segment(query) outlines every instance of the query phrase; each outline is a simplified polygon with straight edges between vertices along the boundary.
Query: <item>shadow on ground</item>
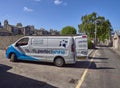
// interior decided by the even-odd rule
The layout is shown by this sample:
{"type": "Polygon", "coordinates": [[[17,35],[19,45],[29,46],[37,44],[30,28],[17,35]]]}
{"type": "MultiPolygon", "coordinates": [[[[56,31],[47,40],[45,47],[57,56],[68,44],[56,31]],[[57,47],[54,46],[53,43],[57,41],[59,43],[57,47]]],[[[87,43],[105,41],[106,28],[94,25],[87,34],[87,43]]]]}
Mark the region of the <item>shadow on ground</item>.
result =
{"type": "Polygon", "coordinates": [[[89,60],[88,61],[84,61],[80,60],[82,61],[77,61],[75,65],[66,65],[66,67],[70,68],[68,67],[73,68],[83,68],[87,69],[85,68],[97,70],[112,69],[116,69],[112,67],[107,67],[101,66],[103,67],[97,67],[96,63],[97,64],[98,63],[102,63],[107,64],[108,62],[106,61],[110,58],[98,58],[96,57],[92,58],[94,57],[89,57],[89,60]],[[99,61],[90,61],[92,59],[97,60],[101,60],[99,61]]]}
{"type": "MultiPolygon", "coordinates": [[[[94,57],[94,60],[98,60],[96,59],[101,60],[108,60],[110,58],[102,58],[94,57]]],[[[88,57],[89,59],[93,59],[93,57],[88,57]]]]}
{"type": "Polygon", "coordinates": [[[13,68],[5,65],[0,64],[0,88],[58,88],[44,82],[38,81],[33,79],[18,75],[17,75],[6,71],[11,69],[13,68]]]}
{"type": "MultiPolygon", "coordinates": [[[[69,64],[65,65],[62,67],[60,68],[80,68],[87,69],[85,68],[92,69],[99,69],[97,70],[102,69],[116,69],[112,67],[98,67],[97,68],[96,63],[107,63],[107,60],[110,58],[100,58],[94,57],[94,58],[94,59],[98,60],[97,59],[101,60],[101,62],[96,61],[92,61],[92,62],[89,60],[93,58],[93,57],[90,57],[89,58],[88,62],[87,60],[85,61],[80,60],[82,61],[78,60],[80,61],[78,61],[74,64],[69,64]]],[[[20,61],[15,63],[24,63],[31,64],[42,65],[45,66],[43,65],[52,66],[56,66],[52,63],[43,62],[29,61],[20,61]]]]}

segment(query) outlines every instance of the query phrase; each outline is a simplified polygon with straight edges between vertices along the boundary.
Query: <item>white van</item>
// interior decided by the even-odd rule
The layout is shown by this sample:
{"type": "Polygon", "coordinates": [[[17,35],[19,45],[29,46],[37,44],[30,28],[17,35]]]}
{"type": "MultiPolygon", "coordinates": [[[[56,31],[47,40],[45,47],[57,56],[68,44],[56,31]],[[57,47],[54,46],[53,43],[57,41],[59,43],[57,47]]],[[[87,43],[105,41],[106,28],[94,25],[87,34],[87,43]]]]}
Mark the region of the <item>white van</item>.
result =
{"type": "Polygon", "coordinates": [[[6,57],[11,59],[10,60],[10,61],[14,61],[12,62],[19,60],[24,60],[37,61],[52,62],[57,66],[63,66],[65,64],[74,64],[76,62],[75,55],[75,49],[74,38],[69,36],[25,36],[27,37],[23,37],[18,40],[13,44],[8,47],[6,51],[6,57]]]}
{"type": "Polygon", "coordinates": [[[83,34],[85,35],[82,35],[74,36],[74,39],[76,48],[75,52],[76,50],[76,58],[87,57],[88,53],[88,48],[87,39],[87,35],[83,34]]]}

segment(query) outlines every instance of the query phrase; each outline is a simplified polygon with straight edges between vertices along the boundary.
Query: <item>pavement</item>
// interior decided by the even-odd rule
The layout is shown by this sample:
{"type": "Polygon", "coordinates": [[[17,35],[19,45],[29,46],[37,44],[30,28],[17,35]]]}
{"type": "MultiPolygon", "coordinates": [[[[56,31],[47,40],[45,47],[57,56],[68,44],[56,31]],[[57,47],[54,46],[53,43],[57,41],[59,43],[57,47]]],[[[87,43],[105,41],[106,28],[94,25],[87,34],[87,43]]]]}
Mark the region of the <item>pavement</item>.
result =
{"type": "Polygon", "coordinates": [[[120,50],[116,49],[112,47],[109,48],[111,49],[116,53],[119,55],[120,55],[120,50]]]}
{"type": "Polygon", "coordinates": [[[88,56],[92,53],[94,49],[88,49],[88,56]]]}
{"type": "Polygon", "coordinates": [[[100,47],[99,49],[99,47],[95,50],[95,54],[92,55],[92,59],[91,59],[92,61],[90,66],[87,71],[86,69],[84,72],[85,77],[81,76],[82,79],[82,77],[84,78],[84,82],[82,84],[80,88],[120,88],[120,81],[119,77],[120,79],[119,73],[120,75],[120,61],[119,57],[120,59],[119,51],[117,50],[115,50],[110,47],[100,47]]]}
{"type": "MultiPolygon", "coordinates": [[[[116,54],[120,55],[120,50],[116,49],[112,47],[109,48],[112,49],[116,54]]],[[[96,49],[88,49],[88,57],[92,52],[96,49]]],[[[99,48],[98,46],[97,48],[99,48]]]]}

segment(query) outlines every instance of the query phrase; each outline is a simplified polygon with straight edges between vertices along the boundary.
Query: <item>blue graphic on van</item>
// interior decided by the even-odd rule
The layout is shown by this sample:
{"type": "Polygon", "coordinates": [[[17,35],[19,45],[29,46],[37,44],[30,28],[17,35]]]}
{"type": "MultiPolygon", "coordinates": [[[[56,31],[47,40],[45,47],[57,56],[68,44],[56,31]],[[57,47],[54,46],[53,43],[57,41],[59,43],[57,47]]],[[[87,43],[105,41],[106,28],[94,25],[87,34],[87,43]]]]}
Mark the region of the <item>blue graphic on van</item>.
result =
{"type": "Polygon", "coordinates": [[[52,54],[65,54],[65,51],[63,50],[52,50],[52,54]]]}
{"type": "Polygon", "coordinates": [[[32,49],[31,52],[27,52],[26,50],[27,53],[31,53],[44,54],[65,54],[65,50],[59,49],[32,49]]]}
{"type": "Polygon", "coordinates": [[[66,46],[68,42],[68,41],[63,40],[61,41],[60,42],[59,46],[61,47],[65,47],[66,49],[66,46]]]}
{"type": "Polygon", "coordinates": [[[17,59],[24,60],[30,60],[37,61],[38,59],[27,55],[22,52],[15,49],[14,46],[10,45],[12,46],[9,46],[6,52],[6,57],[9,58],[9,56],[12,52],[13,53],[17,56],[17,59]]]}

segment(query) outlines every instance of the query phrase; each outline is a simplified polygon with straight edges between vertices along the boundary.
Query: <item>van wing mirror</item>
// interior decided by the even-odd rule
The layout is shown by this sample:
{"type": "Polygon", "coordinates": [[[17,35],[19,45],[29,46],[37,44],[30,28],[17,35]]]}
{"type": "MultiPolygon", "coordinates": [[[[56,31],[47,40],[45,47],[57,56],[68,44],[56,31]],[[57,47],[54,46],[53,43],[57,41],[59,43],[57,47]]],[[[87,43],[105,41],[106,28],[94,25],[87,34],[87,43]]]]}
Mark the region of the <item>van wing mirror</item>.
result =
{"type": "Polygon", "coordinates": [[[14,45],[17,47],[20,45],[17,43],[14,45]]]}

